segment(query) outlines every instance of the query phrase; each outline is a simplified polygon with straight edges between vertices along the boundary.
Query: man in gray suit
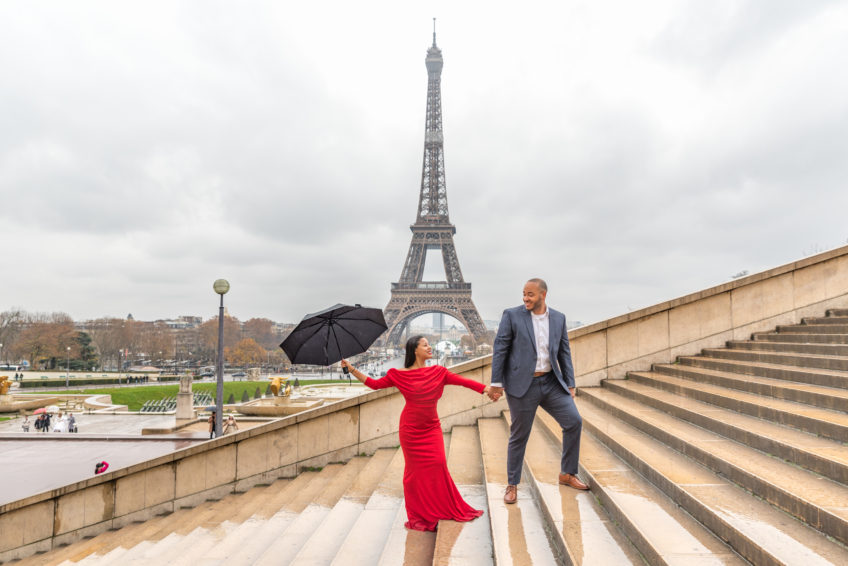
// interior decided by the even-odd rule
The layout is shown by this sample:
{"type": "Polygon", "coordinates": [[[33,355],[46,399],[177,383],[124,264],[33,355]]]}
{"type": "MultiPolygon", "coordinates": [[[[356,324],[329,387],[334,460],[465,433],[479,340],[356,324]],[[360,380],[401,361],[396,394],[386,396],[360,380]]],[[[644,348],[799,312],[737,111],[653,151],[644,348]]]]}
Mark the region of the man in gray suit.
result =
{"type": "Polygon", "coordinates": [[[575,380],[564,314],[546,306],[547,285],[542,279],[534,278],[525,283],[523,294],[524,305],[504,310],[494,343],[490,397],[496,401],[505,389],[511,416],[511,424],[507,463],[508,484],[504,497],[505,503],[515,503],[517,499],[517,486],[520,481],[524,454],[538,407],[545,409],[559,424],[563,432],[561,468],[558,483],[580,490],[590,489],[577,476],[582,419],[574,402],[575,380]]]}

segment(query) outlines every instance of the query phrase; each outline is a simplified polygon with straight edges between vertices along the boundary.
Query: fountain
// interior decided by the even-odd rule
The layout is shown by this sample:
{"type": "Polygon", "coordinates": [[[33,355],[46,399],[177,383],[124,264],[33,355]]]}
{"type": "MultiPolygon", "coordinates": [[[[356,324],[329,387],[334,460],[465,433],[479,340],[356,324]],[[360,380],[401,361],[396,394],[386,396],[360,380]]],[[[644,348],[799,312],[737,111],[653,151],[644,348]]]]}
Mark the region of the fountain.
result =
{"type": "Polygon", "coordinates": [[[364,387],[358,386],[338,385],[334,384],[305,386],[298,393],[294,393],[288,377],[273,377],[269,386],[274,396],[267,398],[259,399],[238,405],[236,409],[243,415],[258,416],[271,416],[278,417],[292,415],[310,409],[321,406],[328,400],[337,400],[347,398],[362,393],[364,387]]]}
{"type": "Polygon", "coordinates": [[[58,403],[59,397],[54,396],[42,397],[31,395],[14,395],[9,392],[17,384],[9,380],[8,376],[0,376],[0,413],[15,413],[23,411],[32,410],[49,405],[58,403]]]}

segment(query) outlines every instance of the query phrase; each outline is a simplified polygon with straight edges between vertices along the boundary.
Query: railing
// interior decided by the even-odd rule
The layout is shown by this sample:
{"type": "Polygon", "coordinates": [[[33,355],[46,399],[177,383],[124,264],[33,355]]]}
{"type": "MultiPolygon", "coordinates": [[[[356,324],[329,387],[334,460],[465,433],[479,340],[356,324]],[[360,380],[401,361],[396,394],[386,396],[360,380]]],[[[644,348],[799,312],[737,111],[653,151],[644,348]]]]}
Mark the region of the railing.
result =
{"type": "Polygon", "coordinates": [[[392,290],[439,290],[450,289],[471,290],[471,283],[461,282],[463,283],[439,282],[421,282],[417,283],[392,283],[391,286],[392,290]]]}

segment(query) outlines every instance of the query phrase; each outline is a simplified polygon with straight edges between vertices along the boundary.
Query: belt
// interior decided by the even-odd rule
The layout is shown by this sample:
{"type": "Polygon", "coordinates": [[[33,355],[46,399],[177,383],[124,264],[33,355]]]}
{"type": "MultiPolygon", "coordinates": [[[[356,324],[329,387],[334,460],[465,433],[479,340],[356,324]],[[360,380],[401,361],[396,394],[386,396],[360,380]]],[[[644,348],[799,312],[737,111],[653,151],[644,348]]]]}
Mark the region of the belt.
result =
{"type": "Polygon", "coordinates": [[[552,370],[550,370],[546,372],[534,372],[534,377],[540,377],[548,374],[552,372],[552,370]]]}

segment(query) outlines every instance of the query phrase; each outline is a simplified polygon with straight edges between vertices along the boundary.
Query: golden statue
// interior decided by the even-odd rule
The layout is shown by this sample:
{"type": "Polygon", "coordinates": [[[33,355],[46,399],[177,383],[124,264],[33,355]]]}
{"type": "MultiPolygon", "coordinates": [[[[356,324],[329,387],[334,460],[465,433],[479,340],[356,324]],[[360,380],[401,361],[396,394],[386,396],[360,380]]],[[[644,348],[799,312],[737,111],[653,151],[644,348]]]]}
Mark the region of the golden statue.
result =
{"type": "Polygon", "coordinates": [[[285,383],[282,377],[278,376],[271,379],[270,388],[272,392],[275,397],[280,396],[286,397],[291,395],[291,386],[286,384],[285,383]]]}
{"type": "Polygon", "coordinates": [[[8,376],[0,376],[0,395],[6,395],[14,382],[9,381],[8,376]]]}

